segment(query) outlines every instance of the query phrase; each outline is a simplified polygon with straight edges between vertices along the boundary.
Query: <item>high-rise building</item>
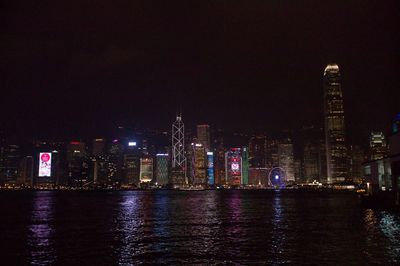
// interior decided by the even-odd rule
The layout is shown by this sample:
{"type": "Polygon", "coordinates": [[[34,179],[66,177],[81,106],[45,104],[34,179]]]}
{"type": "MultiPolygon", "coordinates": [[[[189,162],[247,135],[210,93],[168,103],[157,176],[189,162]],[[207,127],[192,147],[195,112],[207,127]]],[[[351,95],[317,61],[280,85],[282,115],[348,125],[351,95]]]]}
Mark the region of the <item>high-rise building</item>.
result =
{"type": "Polygon", "coordinates": [[[279,150],[278,152],[279,141],[275,140],[269,140],[267,141],[266,160],[266,167],[271,169],[271,168],[279,166],[279,150]]]}
{"type": "Polygon", "coordinates": [[[325,68],[323,81],[324,89],[324,105],[325,127],[325,141],[326,149],[327,171],[327,183],[336,183],[345,181],[347,174],[347,155],[345,143],[345,132],[344,115],[343,98],[341,86],[341,77],[338,65],[334,64],[330,64],[325,68]]]}
{"type": "Polygon", "coordinates": [[[207,152],[207,173],[208,185],[212,186],[213,185],[215,184],[214,164],[214,153],[212,152],[207,152]]]}
{"type": "Polygon", "coordinates": [[[111,181],[108,176],[109,172],[109,167],[108,169],[109,163],[109,156],[105,155],[100,155],[98,156],[92,156],[90,162],[89,169],[90,167],[90,180],[94,182],[92,183],[95,185],[99,185],[99,184],[103,185],[106,184],[111,183],[111,181]]]}
{"type": "Polygon", "coordinates": [[[192,179],[192,184],[195,185],[205,185],[207,182],[207,164],[206,151],[204,146],[200,143],[192,143],[192,170],[193,174],[192,179]]]}
{"type": "Polygon", "coordinates": [[[10,144],[3,142],[0,146],[0,181],[8,185],[13,185],[17,183],[19,163],[20,157],[20,150],[19,145],[15,144],[10,144]]]}
{"type": "Polygon", "coordinates": [[[226,151],[224,145],[223,131],[221,130],[217,130],[214,135],[215,137],[214,141],[213,141],[215,149],[214,156],[215,163],[214,164],[215,185],[220,185],[225,184],[225,153],[226,151]]]}
{"type": "Polygon", "coordinates": [[[210,126],[208,125],[197,125],[197,141],[202,144],[206,151],[206,152],[211,151],[210,134],[210,126]]]}
{"type": "Polygon", "coordinates": [[[117,185],[123,183],[123,175],[124,155],[125,147],[126,143],[120,139],[114,139],[110,144],[108,151],[109,158],[108,161],[108,179],[111,184],[117,185]]]}
{"type": "Polygon", "coordinates": [[[294,161],[294,178],[296,182],[296,183],[300,183],[303,179],[303,165],[301,161],[302,160],[296,159],[294,161]]]}
{"type": "Polygon", "coordinates": [[[97,156],[104,155],[106,152],[106,140],[103,138],[97,138],[93,140],[92,145],[92,156],[97,156]]]}
{"type": "Polygon", "coordinates": [[[262,168],[266,167],[267,149],[267,144],[266,137],[262,135],[251,136],[249,143],[249,164],[251,168],[262,168]]]}
{"type": "Polygon", "coordinates": [[[225,175],[226,184],[231,186],[248,185],[249,183],[249,171],[248,154],[248,150],[247,146],[242,148],[232,148],[228,150],[225,154],[225,175]]]}
{"type": "Polygon", "coordinates": [[[71,141],[67,146],[67,174],[70,185],[77,186],[81,186],[85,185],[88,181],[88,159],[86,146],[84,142],[76,141],[71,141]]]}
{"type": "MultiPolygon", "coordinates": [[[[35,167],[34,182],[34,186],[43,187],[51,187],[55,185],[62,185],[63,183],[61,177],[60,160],[61,152],[58,150],[41,150],[36,153],[35,167]]],[[[85,181],[87,181],[87,168],[81,171],[85,171],[85,181]]]]}
{"type": "Polygon", "coordinates": [[[108,179],[107,176],[107,169],[108,161],[109,157],[106,151],[106,140],[103,138],[97,138],[92,141],[91,153],[89,167],[89,173],[90,179],[94,185],[102,184],[106,184],[108,179]]]}
{"type": "Polygon", "coordinates": [[[242,175],[241,184],[244,185],[248,185],[249,183],[249,151],[247,147],[243,147],[242,150],[242,175]]]}
{"type": "Polygon", "coordinates": [[[239,148],[232,148],[226,152],[225,157],[225,166],[226,170],[225,171],[226,175],[225,179],[227,184],[231,186],[237,186],[241,185],[242,177],[242,166],[241,149],[239,148]]]}
{"type": "Polygon", "coordinates": [[[124,154],[124,173],[123,184],[129,186],[138,186],[139,184],[140,167],[139,163],[140,161],[139,154],[129,153],[131,154],[124,154]]]}
{"type": "Polygon", "coordinates": [[[303,160],[304,176],[303,181],[309,183],[315,181],[313,180],[320,182],[325,180],[324,174],[326,170],[326,160],[325,158],[326,154],[324,148],[324,144],[323,140],[317,138],[315,139],[306,139],[304,142],[303,156],[303,160]]]}
{"type": "Polygon", "coordinates": [[[140,171],[140,161],[141,151],[138,145],[137,141],[129,140],[131,141],[127,141],[124,145],[125,146],[123,158],[124,158],[123,163],[123,174],[122,183],[126,186],[138,186],[140,182],[140,177],[139,179],[140,171]]]}
{"type": "Polygon", "coordinates": [[[140,158],[140,182],[143,183],[149,183],[153,181],[153,159],[148,157],[149,158],[140,158]]]}
{"type": "Polygon", "coordinates": [[[34,160],[32,156],[25,156],[20,160],[19,169],[17,183],[22,186],[33,186],[34,166],[34,160]]]}
{"type": "Polygon", "coordinates": [[[349,149],[349,160],[350,158],[349,165],[349,172],[348,170],[349,176],[348,181],[359,183],[363,182],[363,170],[364,154],[363,150],[358,146],[350,146],[349,149]]]}
{"type": "Polygon", "coordinates": [[[386,155],[387,157],[388,150],[385,138],[383,132],[371,132],[370,135],[369,143],[370,155],[370,160],[374,160],[383,159],[386,155]]]}
{"type": "Polygon", "coordinates": [[[182,116],[178,114],[175,121],[172,125],[172,159],[171,184],[174,186],[181,186],[187,184],[186,175],[186,168],[185,145],[185,137],[184,124],[182,120],[182,116]]]}
{"type": "Polygon", "coordinates": [[[158,153],[160,154],[156,154],[156,173],[155,171],[156,176],[155,181],[157,185],[162,186],[166,186],[168,183],[168,177],[169,173],[168,169],[168,158],[169,158],[168,154],[162,153],[158,153]]]}
{"type": "Polygon", "coordinates": [[[294,182],[295,180],[294,158],[293,151],[293,145],[291,141],[291,139],[285,139],[278,144],[278,149],[279,161],[278,166],[284,170],[286,179],[286,182],[294,182]]]}

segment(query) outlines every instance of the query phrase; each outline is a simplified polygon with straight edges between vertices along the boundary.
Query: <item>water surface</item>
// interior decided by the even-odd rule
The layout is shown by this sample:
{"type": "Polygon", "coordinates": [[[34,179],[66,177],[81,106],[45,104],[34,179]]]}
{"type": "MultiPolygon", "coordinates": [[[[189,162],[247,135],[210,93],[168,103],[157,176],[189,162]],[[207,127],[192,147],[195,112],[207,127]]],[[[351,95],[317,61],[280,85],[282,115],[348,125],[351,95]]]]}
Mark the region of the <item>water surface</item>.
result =
{"type": "Polygon", "coordinates": [[[28,191],[0,192],[1,217],[0,221],[1,243],[0,255],[7,263],[46,265],[50,264],[79,265],[182,264],[190,263],[205,264],[317,264],[365,264],[369,263],[390,264],[400,263],[400,213],[362,208],[356,195],[344,193],[318,193],[294,191],[256,191],[233,190],[229,191],[120,191],[112,192],[72,191],[28,191]]]}

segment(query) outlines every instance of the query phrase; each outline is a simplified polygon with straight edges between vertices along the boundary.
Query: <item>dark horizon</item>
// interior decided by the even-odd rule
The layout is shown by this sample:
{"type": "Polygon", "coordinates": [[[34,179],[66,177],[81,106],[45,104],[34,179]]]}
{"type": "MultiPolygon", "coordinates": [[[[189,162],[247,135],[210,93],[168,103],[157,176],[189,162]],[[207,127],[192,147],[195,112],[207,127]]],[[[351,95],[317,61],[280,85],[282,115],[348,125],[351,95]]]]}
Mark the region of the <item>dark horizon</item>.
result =
{"type": "Polygon", "coordinates": [[[184,123],[189,127],[208,122],[213,128],[223,128],[229,131],[275,135],[284,130],[295,131],[306,125],[322,126],[323,116],[322,78],[325,65],[337,62],[341,71],[348,144],[366,144],[370,130],[389,132],[391,121],[399,111],[396,100],[399,96],[397,73],[400,65],[398,29],[400,4],[396,1],[375,2],[371,1],[336,1],[332,3],[317,2],[289,3],[274,1],[267,3],[231,3],[223,1],[216,3],[155,4],[126,1],[112,4],[98,0],[95,5],[85,2],[74,4],[67,1],[4,4],[1,13],[1,28],[0,71],[2,78],[2,96],[0,102],[0,129],[20,137],[86,137],[100,135],[118,125],[169,130],[179,106],[183,108],[184,123]]]}

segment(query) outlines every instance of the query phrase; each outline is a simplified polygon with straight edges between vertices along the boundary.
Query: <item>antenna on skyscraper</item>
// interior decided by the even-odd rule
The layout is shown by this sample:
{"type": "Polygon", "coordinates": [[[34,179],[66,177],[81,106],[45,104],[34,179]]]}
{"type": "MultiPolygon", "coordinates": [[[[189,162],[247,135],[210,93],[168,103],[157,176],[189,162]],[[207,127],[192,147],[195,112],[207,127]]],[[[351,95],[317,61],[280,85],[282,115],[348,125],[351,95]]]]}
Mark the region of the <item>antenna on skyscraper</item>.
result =
{"type": "Polygon", "coordinates": [[[182,117],[182,108],[183,107],[179,106],[177,108],[177,115],[175,116],[179,117],[182,117]]]}

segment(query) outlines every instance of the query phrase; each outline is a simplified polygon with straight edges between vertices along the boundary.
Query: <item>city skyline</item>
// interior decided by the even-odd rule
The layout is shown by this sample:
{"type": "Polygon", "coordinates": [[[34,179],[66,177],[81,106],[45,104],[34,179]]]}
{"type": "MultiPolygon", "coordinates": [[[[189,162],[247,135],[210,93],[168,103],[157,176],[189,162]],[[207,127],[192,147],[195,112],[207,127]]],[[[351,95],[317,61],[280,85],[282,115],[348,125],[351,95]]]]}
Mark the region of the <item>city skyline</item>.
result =
{"type": "Polygon", "coordinates": [[[219,0],[207,1],[79,0],[5,1],[0,8],[0,197],[1,265],[276,265],[280,264],[299,265],[398,265],[400,256],[400,93],[398,77],[400,66],[400,0],[281,1],[239,1],[219,0]]]}

